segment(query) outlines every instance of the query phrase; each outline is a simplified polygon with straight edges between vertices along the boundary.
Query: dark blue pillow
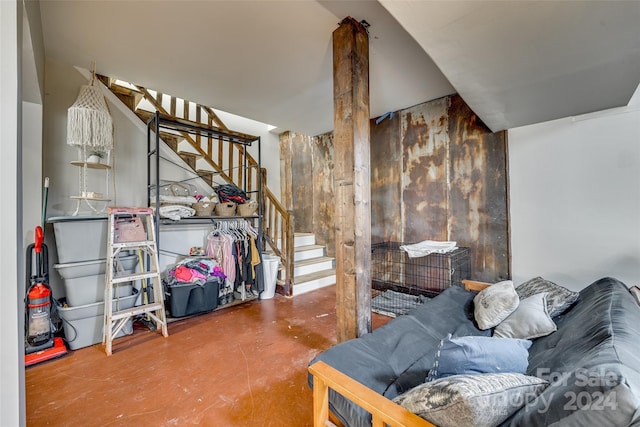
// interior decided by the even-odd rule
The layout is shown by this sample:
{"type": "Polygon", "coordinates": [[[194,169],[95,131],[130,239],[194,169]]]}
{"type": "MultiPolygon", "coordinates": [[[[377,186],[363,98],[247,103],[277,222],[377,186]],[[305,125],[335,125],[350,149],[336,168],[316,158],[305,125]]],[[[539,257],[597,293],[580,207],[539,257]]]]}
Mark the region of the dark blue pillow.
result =
{"type": "Polygon", "coordinates": [[[442,340],[438,349],[433,367],[428,374],[427,381],[431,381],[436,379],[460,374],[499,373],[518,373],[525,374],[528,366],[528,350],[532,344],[531,340],[508,338],[485,337],[479,336],[468,336],[452,338],[450,333],[447,338],[442,340]]]}

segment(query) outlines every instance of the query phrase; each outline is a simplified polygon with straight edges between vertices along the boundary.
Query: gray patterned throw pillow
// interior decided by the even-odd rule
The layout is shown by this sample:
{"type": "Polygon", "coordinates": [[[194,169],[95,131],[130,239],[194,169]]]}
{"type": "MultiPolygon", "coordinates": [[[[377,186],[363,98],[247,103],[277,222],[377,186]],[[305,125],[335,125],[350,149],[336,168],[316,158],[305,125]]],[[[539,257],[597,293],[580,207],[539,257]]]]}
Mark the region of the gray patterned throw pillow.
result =
{"type": "Polygon", "coordinates": [[[535,277],[517,286],[515,290],[521,301],[535,294],[547,292],[547,311],[550,317],[555,317],[561,314],[579,299],[579,292],[575,292],[540,277],[535,277]]]}
{"type": "Polygon", "coordinates": [[[473,299],[474,305],[474,317],[478,325],[479,329],[484,330],[493,328],[515,311],[519,304],[520,300],[514,288],[512,280],[505,280],[489,286],[478,293],[473,299]]]}
{"type": "Polygon", "coordinates": [[[537,377],[513,373],[490,373],[488,374],[456,375],[421,384],[401,395],[396,397],[393,401],[421,417],[441,427],[464,427],[495,426],[501,423],[527,403],[539,395],[550,383],[537,377]]]}

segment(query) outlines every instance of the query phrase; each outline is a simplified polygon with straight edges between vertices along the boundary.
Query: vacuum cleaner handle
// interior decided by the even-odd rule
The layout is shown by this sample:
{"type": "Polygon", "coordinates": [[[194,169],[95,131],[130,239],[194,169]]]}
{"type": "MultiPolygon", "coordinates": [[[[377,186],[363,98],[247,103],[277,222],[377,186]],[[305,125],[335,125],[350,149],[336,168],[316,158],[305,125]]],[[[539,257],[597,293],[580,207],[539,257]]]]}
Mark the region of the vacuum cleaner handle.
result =
{"type": "Polygon", "coordinates": [[[36,252],[36,259],[37,277],[41,278],[44,282],[48,284],[48,250],[47,246],[43,242],[44,238],[44,234],[43,230],[41,226],[36,226],[35,231],[35,244],[29,245],[28,252],[32,249],[36,252]]]}
{"type": "Polygon", "coordinates": [[[35,231],[35,244],[34,248],[36,253],[40,253],[42,250],[44,235],[43,230],[41,226],[36,226],[35,231]]]}

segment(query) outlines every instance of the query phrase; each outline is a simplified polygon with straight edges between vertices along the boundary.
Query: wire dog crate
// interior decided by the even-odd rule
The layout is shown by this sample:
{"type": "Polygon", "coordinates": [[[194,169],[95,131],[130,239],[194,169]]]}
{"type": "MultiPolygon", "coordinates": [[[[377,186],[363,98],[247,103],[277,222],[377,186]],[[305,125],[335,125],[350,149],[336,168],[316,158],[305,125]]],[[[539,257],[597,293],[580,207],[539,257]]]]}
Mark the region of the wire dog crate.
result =
{"type": "Polygon", "coordinates": [[[469,279],[471,275],[470,249],[466,247],[459,247],[447,253],[433,253],[422,257],[410,258],[405,251],[399,248],[406,243],[392,242],[384,242],[372,245],[371,273],[372,287],[372,309],[378,313],[393,316],[405,313],[427,299],[433,297],[452,285],[462,286],[462,279],[469,279]]]}

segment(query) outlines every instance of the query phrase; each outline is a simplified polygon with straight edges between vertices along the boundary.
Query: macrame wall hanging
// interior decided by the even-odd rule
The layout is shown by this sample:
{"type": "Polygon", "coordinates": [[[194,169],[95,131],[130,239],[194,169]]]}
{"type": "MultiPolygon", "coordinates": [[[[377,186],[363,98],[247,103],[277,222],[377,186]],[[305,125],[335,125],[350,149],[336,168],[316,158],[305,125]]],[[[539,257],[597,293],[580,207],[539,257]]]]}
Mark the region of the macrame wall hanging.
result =
{"type": "Polygon", "coordinates": [[[77,200],[76,210],[72,215],[77,215],[83,200],[93,212],[98,213],[104,212],[109,202],[109,183],[111,152],[114,146],[114,132],[113,121],[107,103],[100,87],[96,84],[95,63],[92,63],[90,84],[81,86],[78,96],[72,106],[68,108],[67,123],[67,144],[78,148],[78,161],[72,162],[73,165],[81,167],[79,174],[79,183],[80,195],[71,197],[77,200]],[[88,190],[87,181],[87,169],[103,169],[106,173],[106,195],[88,190]],[[106,158],[106,163],[100,163],[99,159],[106,158]]]}
{"type": "Polygon", "coordinates": [[[95,66],[93,66],[90,84],[81,86],[78,97],[72,106],[68,109],[67,126],[67,142],[70,145],[81,146],[87,150],[93,152],[109,152],[113,147],[113,121],[106,101],[99,87],[95,86],[95,66]]]}

